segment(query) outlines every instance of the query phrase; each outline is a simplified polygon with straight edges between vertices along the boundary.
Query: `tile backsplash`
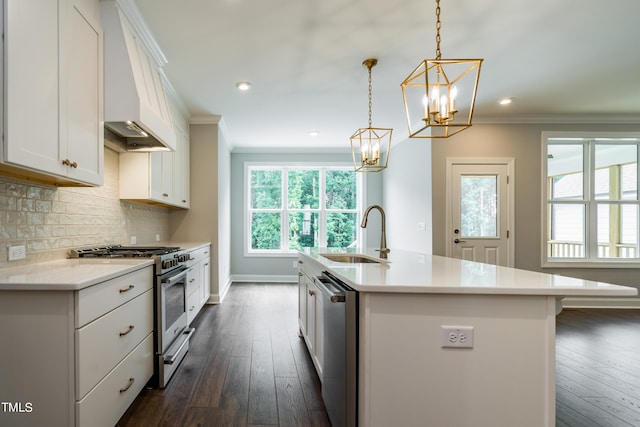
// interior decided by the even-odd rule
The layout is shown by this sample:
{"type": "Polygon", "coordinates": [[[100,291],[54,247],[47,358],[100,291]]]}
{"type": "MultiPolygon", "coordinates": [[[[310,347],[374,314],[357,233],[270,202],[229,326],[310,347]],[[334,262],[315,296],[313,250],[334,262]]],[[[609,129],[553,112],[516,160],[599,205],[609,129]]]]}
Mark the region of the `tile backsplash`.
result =
{"type": "Polygon", "coordinates": [[[154,243],[157,234],[163,240],[169,239],[169,209],[120,200],[118,196],[118,153],[105,148],[105,167],[104,186],[87,188],[49,186],[0,176],[0,268],[68,257],[67,252],[70,248],[109,244],[129,244],[134,235],[138,244],[154,243]],[[24,245],[26,249],[26,259],[8,262],[8,247],[24,245]]]}

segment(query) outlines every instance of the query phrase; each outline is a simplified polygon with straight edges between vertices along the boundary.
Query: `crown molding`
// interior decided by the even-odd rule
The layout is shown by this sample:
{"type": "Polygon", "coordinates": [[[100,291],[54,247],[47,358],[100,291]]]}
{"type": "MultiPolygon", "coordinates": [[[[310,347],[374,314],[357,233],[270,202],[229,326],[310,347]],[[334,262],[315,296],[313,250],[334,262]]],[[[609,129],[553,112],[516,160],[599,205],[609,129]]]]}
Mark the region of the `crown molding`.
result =
{"type": "Polygon", "coordinates": [[[609,124],[640,124],[640,114],[598,115],[593,114],[589,115],[561,114],[556,115],[541,115],[537,116],[533,115],[522,116],[510,115],[485,116],[479,115],[473,117],[473,122],[478,124],[483,123],[506,124],[512,123],[516,124],[539,123],[550,123],[565,124],[569,123],[582,124],[590,123],[609,124]]]}
{"type": "Polygon", "coordinates": [[[213,114],[210,114],[206,115],[201,115],[191,116],[189,120],[189,124],[216,124],[216,125],[220,123],[222,116],[213,114]]]}

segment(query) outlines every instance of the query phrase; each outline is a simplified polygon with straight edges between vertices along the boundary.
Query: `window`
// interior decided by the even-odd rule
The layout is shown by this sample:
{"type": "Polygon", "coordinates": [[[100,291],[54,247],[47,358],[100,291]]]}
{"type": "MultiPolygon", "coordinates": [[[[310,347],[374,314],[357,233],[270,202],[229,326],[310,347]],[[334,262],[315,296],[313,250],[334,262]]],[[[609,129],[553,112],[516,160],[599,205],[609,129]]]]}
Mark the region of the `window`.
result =
{"type": "Polygon", "coordinates": [[[245,168],[247,188],[246,254],[276,254],[291,253],[306,247],[346,247],[356,245],[360,236],[359,215],[361,205],[360,196],[361,179],[360,174],[356,174],[351,166],[300,166],[296,165],[282,166],[246,163],[245,168]]]}
{"type": "Polygon", "coordinates": [[[543,256],[545,266],[573,265],[580,263],[594,265],[617,265],[629,267],[631,263],[640,264],[639,235],[639,212],[638,185],[639,179],[637,165],[640,152],[640,138],[636,135],[588,135],[544,134],[545,196],[546,212],[543,229],[545,242],[543,256]]]}

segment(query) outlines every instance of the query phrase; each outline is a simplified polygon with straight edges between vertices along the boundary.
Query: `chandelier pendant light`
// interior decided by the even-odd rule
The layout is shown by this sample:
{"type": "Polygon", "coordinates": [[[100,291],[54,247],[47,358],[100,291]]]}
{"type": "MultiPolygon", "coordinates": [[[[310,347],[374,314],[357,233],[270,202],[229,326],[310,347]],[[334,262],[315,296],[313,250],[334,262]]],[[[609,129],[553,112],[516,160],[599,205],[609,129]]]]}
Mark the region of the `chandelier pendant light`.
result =
{"type": "Polygon", "coordinates": [[[440,47],[441,38],[440,33],[441,26],[440,15],[440,0],[436,0],[436,54],[435,59],[424,59],[401,84],[403,95],[406,115],[409,128],[409,138],[446,138],[459,132],[471,126],[478,82],[482,59],[442,59],[440,47]]]}
{"type": "Polygon", "coordinates": [[[372,83],[371,70],[377,63],[377,59],[370,58],[363,61],[363,65],[368,68],[368,112],[369,124],[368,128],[360,128],[351,136],[350,140],[355,172],[377,172],[387,168],[391,144],[392,129],[372,127],[372,83]]]}

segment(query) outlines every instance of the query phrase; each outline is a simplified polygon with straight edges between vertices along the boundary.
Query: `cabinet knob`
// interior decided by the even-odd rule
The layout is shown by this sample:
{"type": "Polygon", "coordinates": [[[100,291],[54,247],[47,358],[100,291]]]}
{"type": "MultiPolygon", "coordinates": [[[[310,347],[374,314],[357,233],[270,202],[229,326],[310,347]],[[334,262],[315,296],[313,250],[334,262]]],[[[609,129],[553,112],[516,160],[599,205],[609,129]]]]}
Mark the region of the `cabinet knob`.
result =
{"type": "Polygon", "coordinates": [[[72,162],[68,159],[64,159],[62,162],[63,165],[74,168],[77,168],[77,164],[76,162],[72,162]]]}
{"type": "Polygon", "coordinates": [[[162,196],[164,197],[168,197],[170,196],[166,193],[163,193],[162,196]]]}
{"type": "Polygon", "coordinates": [[[308,292],[310,296],[316,295],[315,294],[315,292],[311,290],[308,291],[308,292]]]}

